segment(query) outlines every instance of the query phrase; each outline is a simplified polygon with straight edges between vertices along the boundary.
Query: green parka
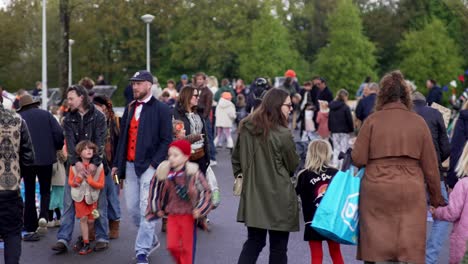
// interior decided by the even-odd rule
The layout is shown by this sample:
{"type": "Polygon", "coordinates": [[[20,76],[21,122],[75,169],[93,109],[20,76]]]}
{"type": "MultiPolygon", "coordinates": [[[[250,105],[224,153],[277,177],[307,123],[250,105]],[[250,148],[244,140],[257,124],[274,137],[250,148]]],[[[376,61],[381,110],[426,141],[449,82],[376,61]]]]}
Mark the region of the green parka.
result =
{"type": "Polygon", "coordinates": [[[241,130],[232,155],[232,163],[234,175],[243,174],[243,187],[237,217],[237,222],[244,222],[246,226],[271,230],[291,232],[299,231],[298,202],[294,187],[290,178],[293,174],[299,162],[299,157],[296,152],[295,144],[291,133],[288,128],[280,127],[269,132],[266,140],[260,131],[255,131],[252,123],[246,121],[241,130]]]}

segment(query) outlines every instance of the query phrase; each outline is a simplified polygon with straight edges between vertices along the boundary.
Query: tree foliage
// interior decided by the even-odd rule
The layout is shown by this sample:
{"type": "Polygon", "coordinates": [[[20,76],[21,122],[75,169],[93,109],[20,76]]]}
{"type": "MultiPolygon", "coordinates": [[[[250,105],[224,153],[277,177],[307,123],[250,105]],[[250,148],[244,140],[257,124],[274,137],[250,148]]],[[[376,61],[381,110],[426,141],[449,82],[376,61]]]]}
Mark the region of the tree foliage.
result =
{"type": "Polygon", "coordinates": [[[432,22],[428,23],[420,30],[411,31],[405,34],[403,39],[399,44],[399,56],[401,59],[400,68],[407,78],[414,81],[418,87],[424,87],[426,79],[434,79],[441,83],[447,83],[456,78],[462,71],[463,58],[460,55],[460,48],[453,39],[451,39],[447,30],[442,21],[433,18],[432,22]]]}
{"type": "Polygon", "coordinates": [[[336,9],[328,19],[330,31],[329,43],[319,51],[317,58],[314,64],[314,71],[327,79],[330,86],[335,91],[342,88],[349,90],[353,95],[366,76],[371,76],[374,80],[376,77],[376,59],[374,55],[375,47],[373,43],[368,40],[366,36],[364,36],[358,8],[349,0],[340,0],[336,9]]]}

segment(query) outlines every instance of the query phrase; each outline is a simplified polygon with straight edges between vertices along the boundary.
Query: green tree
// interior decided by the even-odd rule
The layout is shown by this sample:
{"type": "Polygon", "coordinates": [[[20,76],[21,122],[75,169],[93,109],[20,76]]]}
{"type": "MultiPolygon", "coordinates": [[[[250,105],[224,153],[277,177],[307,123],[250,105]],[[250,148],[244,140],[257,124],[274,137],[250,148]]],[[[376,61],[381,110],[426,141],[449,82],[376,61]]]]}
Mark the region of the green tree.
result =
{"type": "Polygon", "coordinates": [[[399,56],[401,60],[399,67],[408,79],[415,81],[417,87],[424,87],[426,79],[435,79],[440,83],[445,84],[456,78],[462,71],[462,66],[463,60],[460,54],[459,47],[454,40],[450,38],[447,30],[443,22],[437,19],[433,19],[432,22],[427,24],[420,30],[411,31],[405,34],[403,40],[398,44],[399,50],[399,56]]]}
{"type": "Polygon", "coordinates": [[[299,76],[306,74],[307,70],[306,63],[300,59],[299,53],[292,46],[293,42],[285,26],[279,20],[265,11],[260,17],[252,23],[252,29],[251,34],[239,56],[240,75],[243,79],[252,80],[258,76],[270,76],[268,77],[282,76],[288,68],[295,69],[299,76]]]}
{"type": "Polygon", "coordinates": [[[373,43],[369,41],[363,33],[362,24],[359,14],[359,9],[349,0],[340,0],[336,9],[329,17],[327,21],[330,29],[328,42],[329,44],[321,48],[314,63],[314,71],[327,79],[330,87],[335,91],[342,88],[347,89],[352,95],[356,91],[360,84],[367,75],[374,79],[376,78],[375,69],[376,63],[376,59],[374,55],[375,47],[373,43]]]}

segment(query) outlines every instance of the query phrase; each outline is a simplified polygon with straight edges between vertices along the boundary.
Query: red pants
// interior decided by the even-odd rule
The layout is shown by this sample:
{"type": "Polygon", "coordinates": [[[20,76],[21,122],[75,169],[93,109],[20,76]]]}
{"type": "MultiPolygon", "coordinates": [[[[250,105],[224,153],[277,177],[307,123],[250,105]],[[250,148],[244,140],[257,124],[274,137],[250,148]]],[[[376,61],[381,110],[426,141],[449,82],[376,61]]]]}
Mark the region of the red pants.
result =
{"type": "Polygon", "coordinates": [[[167,219],[167,248],[174,258],[177,264],[192,264],[194,259],[195,245],[194,241],[195,237],[195,223],[194,219],[192,215],[187,214],[185,215],[169,215],[167,219]]]}
{"type": "MultiPolygon", "coordinates": [[[[311,263],[314,264],[322,264],[323,258],[322,241],[309,241],[309,245],[311,253],[311,263]]],[[[330,255],[334,264],[344,264],[344,261],[341,252],[340,248],[340,244],[337,243],[329,240],[327,240],[330,255]]]]}

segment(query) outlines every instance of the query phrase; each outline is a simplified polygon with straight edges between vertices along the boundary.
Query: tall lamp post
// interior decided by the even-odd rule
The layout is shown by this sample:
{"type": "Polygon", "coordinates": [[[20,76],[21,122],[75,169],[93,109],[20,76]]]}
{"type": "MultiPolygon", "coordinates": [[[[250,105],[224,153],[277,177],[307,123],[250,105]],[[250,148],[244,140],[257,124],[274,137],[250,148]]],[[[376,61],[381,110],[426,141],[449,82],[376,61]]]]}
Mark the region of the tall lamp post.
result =
{"type": "Polygon", "coordinates": [[[41,95],[42,101],[42,109],[47,110],[48,102],[47,103],[48,98],[47,83],[47,59],[46,28],[46,10],[47,0],[43,0],[42,2],[43,6],[42,19],[42,97],[41,95]]]}
{"type": "Polygon", "coordinates": [[[146,46],[147,52],[146,50],[147,60],[147,66],[146,68],[149,73],[150,71],[150,24],[154,19],[155,18],[154,16],[149,14],[146,14],[141,17],[141,18],[143,21],[147,26],[146,30],[147,32],[147,38],[146,43],[147,41],[147,48],[146,46]]]}
{"type": "Polygon", "coordinates": [[[72,45],[73,45],[75,41],[73,39],[69,39],[69,44],[68,64],[68,87],[72,86],[73,82],[72,84],[72,45]]]}

